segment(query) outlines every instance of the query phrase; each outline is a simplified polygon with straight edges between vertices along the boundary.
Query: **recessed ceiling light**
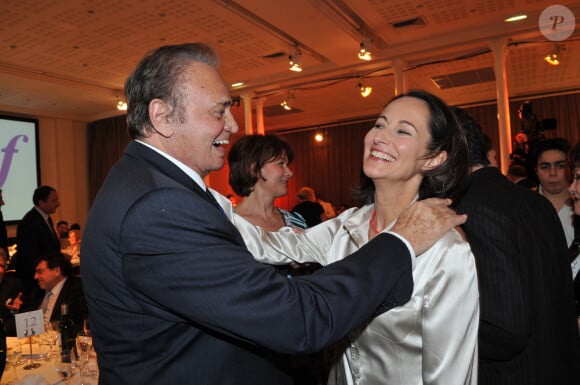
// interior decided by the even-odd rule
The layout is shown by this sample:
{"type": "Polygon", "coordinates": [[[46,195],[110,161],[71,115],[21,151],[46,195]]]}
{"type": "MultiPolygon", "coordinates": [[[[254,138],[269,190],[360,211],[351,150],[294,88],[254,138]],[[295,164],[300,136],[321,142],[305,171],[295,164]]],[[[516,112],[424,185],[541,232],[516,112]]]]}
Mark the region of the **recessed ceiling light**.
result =
{"type": "Polygon", "coordinates": [[[242,86],[245,84],[242,82],[238,82],[231,84],[232,89],[233,88],[237,88],[242,86]]]}
{"type": "Polygon", "coordinates": [[[527,15],[525,14],[521,14],[519,15],[512,16],[510,17],[505,19],[504,21],[507,22],[513,22],[522,20],[527,19],[527,15]]]}

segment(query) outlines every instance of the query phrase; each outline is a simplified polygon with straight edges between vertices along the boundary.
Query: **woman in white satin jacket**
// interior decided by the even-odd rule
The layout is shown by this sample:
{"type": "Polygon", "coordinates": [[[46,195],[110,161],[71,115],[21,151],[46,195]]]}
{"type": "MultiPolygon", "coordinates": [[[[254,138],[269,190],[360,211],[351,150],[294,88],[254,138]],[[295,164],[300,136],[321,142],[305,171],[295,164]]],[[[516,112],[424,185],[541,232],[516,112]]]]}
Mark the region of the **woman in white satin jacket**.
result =
{"type": "MultiPolygon", "coordinates": [[[[368,204],[359,209],[351,209],[300,234],[287,227],[278,232],[268,233],[232,213],[228,213],[243,235],[248,247],[257,259],[269,263],[287,263],[289,259],[299,262],[315,261],[325,265],[341,259],[361,247],[380,232],[391,228],[402,210],[415,200],[430,197],[453,197],[467,172],[467,143],[448,106],[434,96],[420,90],[396,97],[388,104],[364,139],[363,178],[358,194],[368,204]]],[[[479,303],[475,263],[469,245],[460,232],[452,229],[427,251],[415,258],[413,271],[414,287],[410,301],[403,306],[389,310],[351,333],[349,346],[331,372],[328,384],[386,385],[435,384],[445,385],[477,384],[477,339],[479,316],[479,303]]]]}

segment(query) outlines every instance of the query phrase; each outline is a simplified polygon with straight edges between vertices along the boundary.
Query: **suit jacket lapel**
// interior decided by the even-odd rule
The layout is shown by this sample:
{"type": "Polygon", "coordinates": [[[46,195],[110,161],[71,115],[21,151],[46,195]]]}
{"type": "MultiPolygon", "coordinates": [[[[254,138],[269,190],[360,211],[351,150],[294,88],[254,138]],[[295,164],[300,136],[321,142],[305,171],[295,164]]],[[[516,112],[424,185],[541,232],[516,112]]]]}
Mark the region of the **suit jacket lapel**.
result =
{"type": "Polygon", "coordinates": [[[128,154],[143,160],[161,172],[185,187],[201,196],[205,200],[213,204],[216,204],[214,202],[198,184],[178,167],[166,158],[149,148],[134,141],[132,141],[127,147],[125,151],[128,154]]]}
{"type": "Polygon", "coordinates": [[[51,231],[50,226],[46,220],[41,215],[36,208],[32,208],[31,210],[37,218],[38,225],[41,230],[45,235],[46,242],[42,242],[46,245],[42,247],[46,247],[50,244],[48,240],[53,244],[52,251],[56,251],[60,250],[60,240],[59,240],[55,230],[51,231]]]}
{"type": "Polygon", "coordinates": [[[178,167],[167,159],[153,150],[132,140],[125,150],[125,154],[142,160],[163,174],[174,180],[198,195],[221,211],[221,215],[223,215],[223,219],[227,221],[231,226],[233,235],[238,243],[245,247],[245,243],[242,237],[215,198],[215,197],[210,198],[207,192],[203,190],[198,184],[178,167]]]}

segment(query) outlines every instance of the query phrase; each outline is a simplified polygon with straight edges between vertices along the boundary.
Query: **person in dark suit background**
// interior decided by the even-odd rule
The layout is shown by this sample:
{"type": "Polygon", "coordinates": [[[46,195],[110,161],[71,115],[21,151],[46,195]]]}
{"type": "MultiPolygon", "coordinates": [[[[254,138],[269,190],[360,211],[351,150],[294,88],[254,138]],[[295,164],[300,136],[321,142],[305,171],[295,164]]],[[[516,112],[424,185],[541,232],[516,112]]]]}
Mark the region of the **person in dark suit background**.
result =
{"type": "Polygon", "coordinates": [[[536,183],[529,179],[526,171],[525,167],[517,164],[512,164],[508,169],[506,176],[511,182],[515,184],[531,190],[537,190],[538,187],[536,183]]]}
{"type": "Polygon", "coordinates": [[[411,254],[420,253],[452,227],[466,220],[447,207],[448,201],[432,200],[414,204],[399,219],[391,233],[381,234],[351,257],[322,269],[309,276],[288,278],[253,259],[239,233],[225,215],[213,196],[217,192],[206,189],[203,178],[224,165],[225,145],[239,129],[230,109],[232,102],[227,86],[217,69],[217,56],[204,44],[183,44],[158,48],[145,56],[125,83],[128,129],[132,140],[122,157],[112,168],[96,197],[86,224],[81,248],[81,271],[91,319],[91,332],[99,360],[100,384],[158,384],[283,385],[293,383],[286,354],[314,352],[335,341],[371,316],[406,302],[412,290],[411,254]]]}
{"type": "MultiPolygon", "coordinates": [[[[5,226],[2,212],[0,209],[0,248],[4,249],[5,253],[6,252],[5,256],[8,256],[8,239],[6,226],[5,226]]],[[[0,188],[0,208],[5,205],[5,203],[3,197],[2,191],[0,188]]]]}
{"type": "Polygon", "coordinates": [[[550,203],[537,193],[516,186],[503,176],[497,168],[490,167],[484,150],[482,131],[476,121],[464,110],[456,109],[456,114],[468,137],[472,170],[469,187],[457,204],[457,211],[469,215],[463,227],[475,257],[479,281],[481,314],[479,334],[479,385],[521,385],[525,384],[546,385],[577,385],[579,380],[574,374],[579,361],[576,347],[577,331],[572,294],[572,282],[566,242],[559,219],[550,203]]]}
{"type": "Polygon", "coordinates": [[[7,334],[5,321],[10,321],[13,317],[9,309],[3,305],[8,299],[13,298],[20,292],[21,288],[19,279],[13,275],[9,274],[5,274],[8,259],[6,251],[0,247],[0,377],[1,379],[5,367],[7,347],[6,344],[6,336],[7,334]]]}
{"type": "Polygon", "coordinates": [[[6,253],[0,248],[0,317],[4,323],[12,318],[13,318],[9,308],[4,305],[8,300],[16,297],[22,290],[22,286],[18,277],[12,273],[6,273],[8,258],[6,253]]]}
{"type": "MultiPolygon", "coordinates": [[[[74,327],[78,329],[83,327],[83,321],[89,317],[81,279],[73,274],[73,265],[61,252],[42,254],[36,261],[35,276],[38,286],[43,292],[43,296],[38,296],[33,293],[29,295],[20,293],[5,306],[14,312],[25,312],[40,309],[44,311],[44,322],[56,322],[61,320],[61,304],[68,304],[69,317],[73,322],[74,327]]],[[[15,335],[16,330],[11,328],[13,324],[7,330],[8,335],[15,335]]]]}
{"type": "Polygon", "coordinates": [[[327,219],[324,208],[321,204],[316,201],[316,195],[314,189],[304,186],[299,189],[297,196],[300,202],[293,207],[291,211],[300,215],[304,218],[308,227],[312,227],[327,219]]]}
{"type": "Polygon", "coordinates": [[[42,254],[60,251],[60,242],[55,230],[51,217],[60,205],[58,195],[55,189],[49,186],[40,186],[33,192],[33,201],[34,207],[26,213],[17,227],[17,253],[13,256],[14,262],[13,267],[16,271],[24,286],[24,291],[32,291],[37,287],[34,276],[36,266],[35,262],[42,254]]]}

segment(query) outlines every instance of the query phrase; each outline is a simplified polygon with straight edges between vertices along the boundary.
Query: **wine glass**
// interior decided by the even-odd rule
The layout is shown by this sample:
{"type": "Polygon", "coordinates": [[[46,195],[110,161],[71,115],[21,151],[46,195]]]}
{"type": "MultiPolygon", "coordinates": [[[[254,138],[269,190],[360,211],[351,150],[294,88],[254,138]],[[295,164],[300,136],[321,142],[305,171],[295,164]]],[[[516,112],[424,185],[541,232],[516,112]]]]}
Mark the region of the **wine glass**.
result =
{"type": "Polygon", "coordinates": [[[65,384],[69,384],[71,376],[73,375],[73,371],[75,367],[71,349],[59,353],[55,355],[55,367],[56,371],[63,380],[65,384]]]}
{"type": "Polygon", "coordinates": [[[19,366],[25,362],[22,356],[22,345],[18,342],[7,348],[6,368],[11,367],[13,368],[14,373],[12,382],[19,383],[18,373],[17,370],[18,366],[19,366]]]}
{"type": "Polygon", "coordinates": [[[49,345],[49,352],[46,358],[48,361],[52,360],[52,356],[54,355],[54,349],[59,339],[60,335],[57,325],[52,322],[45,322],[45,334],[43,339],[45,343],[49,345]]]}
{"type": "Polygon", "coordinates": [[[76,342],[79,355],[84,355],[88,356],[92,347],[92,338],[89,331],[89,333],[88,333],[84,331],[79,331],[77,335],[76,342]]]}
{"type": "Polygon", "coordinates": [[[78,332],[76,340],[76,344],[78,356],[78,360],[81,378],[81,385],[90,385],[90,383],[85,382],[85,376],[90,373],[87,373],[90,354],[92,347],[92,338],[89,331],[82,330],[78,332]]]}

